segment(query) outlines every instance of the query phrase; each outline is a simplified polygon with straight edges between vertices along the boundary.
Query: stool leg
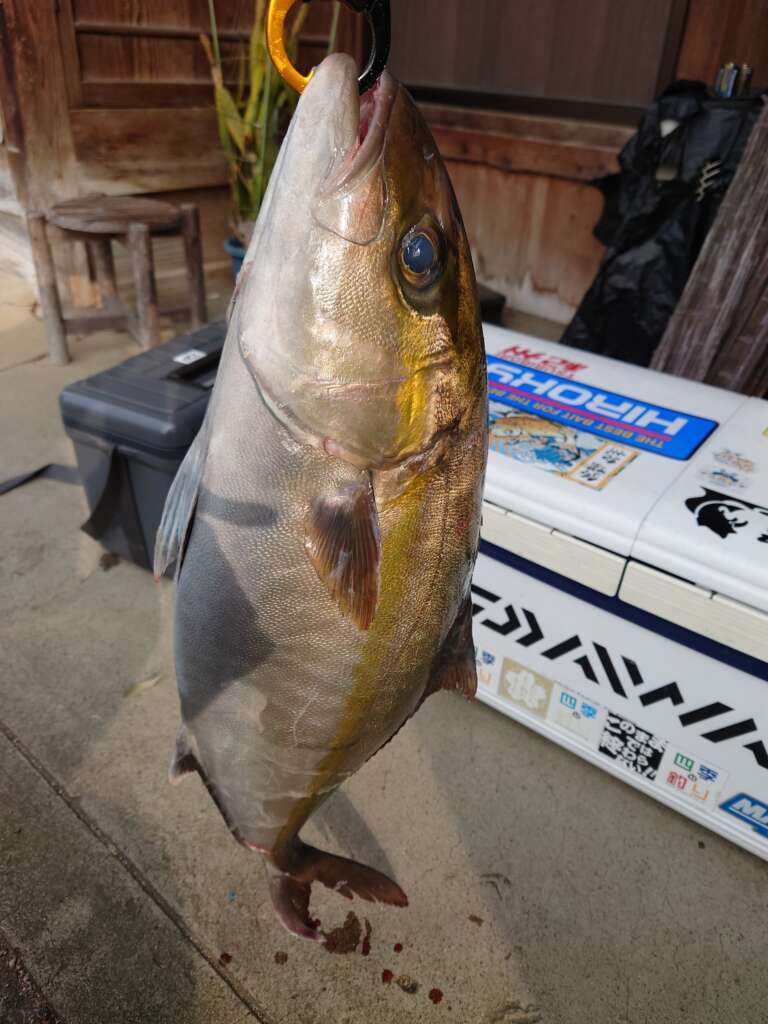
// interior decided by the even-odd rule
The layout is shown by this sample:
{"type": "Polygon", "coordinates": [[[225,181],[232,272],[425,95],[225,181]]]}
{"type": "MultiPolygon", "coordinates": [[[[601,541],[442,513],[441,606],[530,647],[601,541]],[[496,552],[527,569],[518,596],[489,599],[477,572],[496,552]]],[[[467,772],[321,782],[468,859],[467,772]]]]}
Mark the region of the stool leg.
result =
{"type": "Polygon", "coordinates": [[[143,348],[156,346],[160,342],[157,293],[149,228],[144,224],[130,224],[128,236],[129,245],[131,250],[137,299],[138,331],[138,339],[143,348]]]}
{"type": "Polygon", "coordinates": [[[49,358],[55,364],[64,365],[71,361],[66,338],[66,330],[62,315],[56,281],[55,270],[46,231],[45,217],[39,214],[28,214],[27,220],[30,242],[36,270],[40,299],[49,347],[49,358]]]}
{"type": "Polygon", "coordinates": [[[117,290],[113,255],[110,240],[106,238],[92,240],[87,243],[95,272],[100,298],[100,303],[103,308],[115,308],[117,304],[117,290]]]}
{"type": "Polygon", "coordinates": [[[190,296],[190,314],[191,326],[195,328],[199,327],[207,321],[207,316],[201,240],[199,218],[197,207],[192,204],[183,204],[181,207],[186,266],[190,296]]]}

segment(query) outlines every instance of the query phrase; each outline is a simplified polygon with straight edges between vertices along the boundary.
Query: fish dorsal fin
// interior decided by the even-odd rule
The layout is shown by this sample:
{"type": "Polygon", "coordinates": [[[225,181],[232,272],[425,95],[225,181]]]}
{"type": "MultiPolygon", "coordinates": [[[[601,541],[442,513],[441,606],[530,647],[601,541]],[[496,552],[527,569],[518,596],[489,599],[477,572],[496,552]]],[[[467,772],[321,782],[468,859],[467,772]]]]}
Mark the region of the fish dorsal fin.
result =
{"type": "Polygon", "coordinates": [[[316,499],[312,507],[305,540],[305,549],[319,577],[343,614],[349,618],[361,629],[366,630],[372,622],[378,601],[380,578],[380,537],[378,516],[371,484],[369,480],[364,484],[350,487],[335,495],[316,499]]]}
{"type": "Polygon", "coordinates": [[[467,595],[447,636],[437,660],[432,679],[428,688],[430,693],[442,689],[459,692],[469,699],[474,698],[477,687],[477,675],[475,653],[472,632],[472,616],[471,597],[467,595]]]}
{"type": "Polygon", "coordinates": [[[154,556],[154,575],[158,580],[173,562],[177,561],[177,575],[180,568],[185,543],[193,518],[207,454],[210,432],[210,416],[207,412],[202,425],[179,468],[167,496],[160,524],[156,536],[154,556]]]}

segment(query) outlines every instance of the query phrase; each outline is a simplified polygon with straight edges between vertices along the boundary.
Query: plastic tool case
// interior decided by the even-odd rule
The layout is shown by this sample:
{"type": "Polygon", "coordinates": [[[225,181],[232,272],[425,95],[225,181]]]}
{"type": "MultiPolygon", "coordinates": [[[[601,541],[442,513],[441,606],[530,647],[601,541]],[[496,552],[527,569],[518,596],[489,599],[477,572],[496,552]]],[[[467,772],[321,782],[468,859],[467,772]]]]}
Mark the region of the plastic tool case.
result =
{"type": "Polygon", "coordinates": [[[768,860],[768,403],[486,325],[491,430],[480,556],[472,586],[480,698],[616,776],[768,860]]]}
{"type": "Polygon", "coordinates": [[[61,392],[60,405],[65,428],[72,441],[91,513],[84,529],[111,551],[146,567],[151,567],[156,532],[170,484],[205,415],[225,337],[226,325],[222,320],[154,348],[104,372],[68,386],[61,392]]]}

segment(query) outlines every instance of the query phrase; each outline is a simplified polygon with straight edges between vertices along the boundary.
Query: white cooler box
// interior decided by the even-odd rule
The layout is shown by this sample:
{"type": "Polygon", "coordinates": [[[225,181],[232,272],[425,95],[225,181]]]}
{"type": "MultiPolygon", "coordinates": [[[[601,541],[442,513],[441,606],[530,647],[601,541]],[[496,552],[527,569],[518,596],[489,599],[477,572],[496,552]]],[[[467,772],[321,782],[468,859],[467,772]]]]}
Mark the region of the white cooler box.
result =
{"type": "Polygon", "coordinates": [[[480,555],[473,584],[479,698],[606,770],[768,860],[768,403],[486,325],[491,433],[480,555]]]}

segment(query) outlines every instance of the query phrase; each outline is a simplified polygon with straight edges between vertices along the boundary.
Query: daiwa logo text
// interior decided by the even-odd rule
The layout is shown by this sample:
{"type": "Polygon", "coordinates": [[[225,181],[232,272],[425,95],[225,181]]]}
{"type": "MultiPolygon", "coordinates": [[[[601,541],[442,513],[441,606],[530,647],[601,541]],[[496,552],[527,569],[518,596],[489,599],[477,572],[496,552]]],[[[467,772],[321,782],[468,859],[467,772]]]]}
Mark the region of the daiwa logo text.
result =
{"type": "Polygon", "coordinates": [[[635,447],[647,449],[675,459],[687,459],[712,432],[717,426],[716,422],[640,401],[549,373],[491,356],[488,360],[488,386],[491,399],[599,435],[622,440],[635,447]]]}

